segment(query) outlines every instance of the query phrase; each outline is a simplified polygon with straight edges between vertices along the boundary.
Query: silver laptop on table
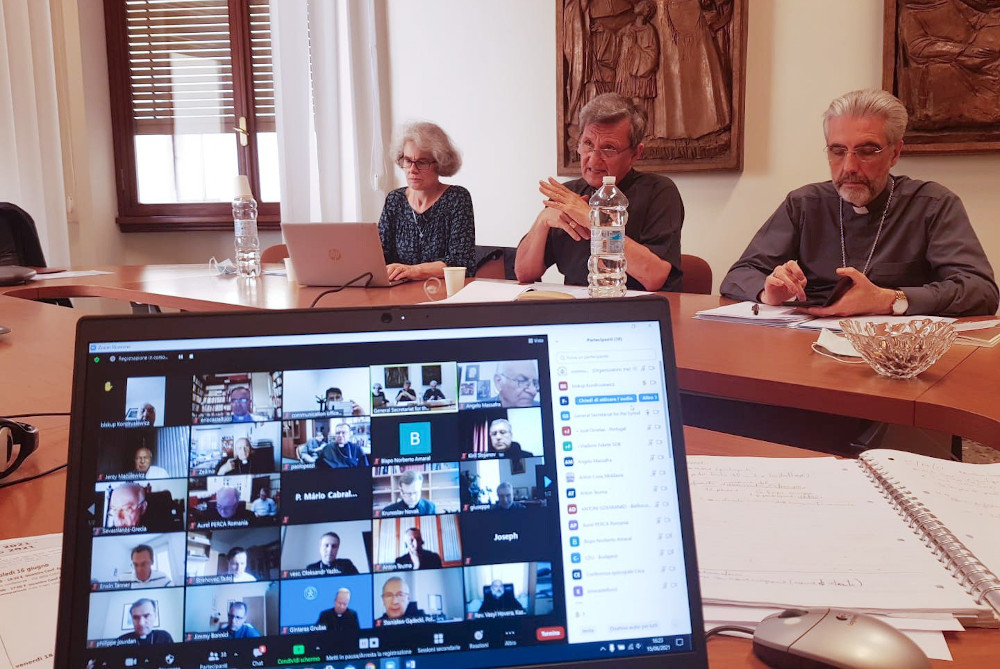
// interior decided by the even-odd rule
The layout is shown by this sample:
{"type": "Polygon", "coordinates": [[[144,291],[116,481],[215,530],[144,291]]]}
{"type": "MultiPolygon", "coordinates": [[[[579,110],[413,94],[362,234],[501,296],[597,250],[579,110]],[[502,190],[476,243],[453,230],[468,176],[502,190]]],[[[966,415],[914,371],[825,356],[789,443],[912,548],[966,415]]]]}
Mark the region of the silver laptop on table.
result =
{"type": "Polygon", "coordinates": [[[402,283],[389,281],[377,223],[304,223],[284,222],[280,225],[299,284],[310,286],[342,286],[349,285],[375,287],[383,287],[402,283]],[[371,273],[371,280],[366,283],[367,273],[371,273]]]}

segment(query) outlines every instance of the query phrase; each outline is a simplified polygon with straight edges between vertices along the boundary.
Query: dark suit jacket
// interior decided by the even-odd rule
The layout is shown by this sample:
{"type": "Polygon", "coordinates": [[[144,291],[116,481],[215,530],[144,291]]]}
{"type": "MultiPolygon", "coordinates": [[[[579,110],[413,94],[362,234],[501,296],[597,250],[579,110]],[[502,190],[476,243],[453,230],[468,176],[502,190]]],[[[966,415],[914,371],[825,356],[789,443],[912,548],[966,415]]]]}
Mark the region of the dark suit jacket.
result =
{"type": "Polygon", "coordinates": [[[335,559],[332,565],[325,565],[320,561],[311,563],[304,568],[309,571],[320,570],[324,570],[332,574],[357,575],[359,572],[350,559],[335,559]]]}
{"type": "MultiPolygon", "coordinates": [[[[422,549],[418,549],[418,553],[420,565],[419,568],[421,569],[442,568],[442,561],[439,555],[430,551],[426,551],[422,549]]],[[[413,562],[409,552],[395,559],[396,565],[413,567],[413,562]]]]}

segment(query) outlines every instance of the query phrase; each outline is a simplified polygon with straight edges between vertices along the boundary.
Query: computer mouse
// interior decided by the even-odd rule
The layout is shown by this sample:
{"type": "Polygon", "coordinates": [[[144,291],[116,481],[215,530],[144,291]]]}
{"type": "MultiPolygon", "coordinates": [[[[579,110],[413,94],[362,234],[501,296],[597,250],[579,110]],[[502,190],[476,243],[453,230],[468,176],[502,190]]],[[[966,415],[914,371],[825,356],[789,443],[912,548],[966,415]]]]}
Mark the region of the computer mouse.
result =
{"type": "Polygon", "coordinates": [[[791,609],[770,616],[759,622],[753,638],[753,651],[763,661],[775,669],[791,668],[886,669],[930,669],[930,662],[918,645],[903,633],[880,619],[850,610],[831,608],[791,609]]]}

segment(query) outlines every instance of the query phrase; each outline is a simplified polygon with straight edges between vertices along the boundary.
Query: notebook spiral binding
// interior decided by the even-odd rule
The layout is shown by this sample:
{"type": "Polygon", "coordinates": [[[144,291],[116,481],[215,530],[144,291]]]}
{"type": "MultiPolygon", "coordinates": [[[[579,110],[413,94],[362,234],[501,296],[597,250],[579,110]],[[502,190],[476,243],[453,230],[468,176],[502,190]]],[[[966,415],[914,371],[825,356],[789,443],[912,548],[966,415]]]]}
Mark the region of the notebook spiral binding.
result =
{"type": "Polygon", "coordinates": [[[875,483],[897,512],[906,519],[908,524],[922,539],[938,559],[956,578],[964,589],[972,595],[978,604],[984,603],[994,609],[994,618],[1000,621],[1000,598],[994,593],[1000,593],[1000,579],[988,568],[944,525],[915,497],[880,466],[861,457],[859,461],[869,478],[875,483]]]}

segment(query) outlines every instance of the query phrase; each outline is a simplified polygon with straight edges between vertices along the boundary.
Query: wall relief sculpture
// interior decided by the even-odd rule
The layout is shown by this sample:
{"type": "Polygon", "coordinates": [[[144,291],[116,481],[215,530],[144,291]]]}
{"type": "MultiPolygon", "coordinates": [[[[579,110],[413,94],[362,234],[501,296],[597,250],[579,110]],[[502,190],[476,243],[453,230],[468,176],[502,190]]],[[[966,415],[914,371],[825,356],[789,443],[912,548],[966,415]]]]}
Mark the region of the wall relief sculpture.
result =
{"type": "Polygon", "coordinates": [[[904,153],[974,152],[1000,149],[1000,0],[885,0],[883,56],[883,88],[894,93],[904,102],[910,115],[910,123],[904,139],[904,153]]]}
{"type": "Polygon", "coordinates": [[[649,120],[644,156],[638,165],[647,171],[742,170],[746,27],[746,0],[557,0],[559,174],[573,174],[578,166],[579,111],[583,105],[599,93],[614,92],[630,97],[647,112],[649,120]]]}

